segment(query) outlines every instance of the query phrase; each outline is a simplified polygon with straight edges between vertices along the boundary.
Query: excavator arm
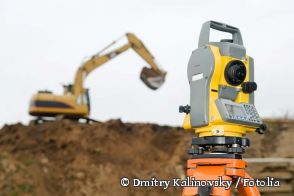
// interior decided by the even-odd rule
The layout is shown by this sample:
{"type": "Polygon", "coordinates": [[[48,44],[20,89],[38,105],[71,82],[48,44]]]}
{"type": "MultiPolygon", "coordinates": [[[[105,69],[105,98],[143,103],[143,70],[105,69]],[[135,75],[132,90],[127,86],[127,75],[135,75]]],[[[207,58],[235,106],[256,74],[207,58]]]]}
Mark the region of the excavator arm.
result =
{"type": "Polygon", "coordinates": [[[114,41],[88,60],[81,65],[77,71],[75,78],[73,87],[71,91],[74,95],[78,95],[84,91],[83,84],[85,78],[89,74],[94,70],[115,57],[131,48],[149,64],[151,68],[144,67],[141,72],[140,77],[145,84],[150,88],[155,90],[159,88],[164,82],[166,74],[166,72],[160,69],[158,65],[155,61],[155,59],[152,55],[144,45],[135,35],[131,33],[127,33],[126,36],[129,42],[120,47],[104,54],[100,54],[110,47],[115,44],[118,40],[114,41]]]}
{"type": "Polygon", "coordinates": [[[152,69],[160,74],[163,74],[163,71],[160,70],[159,67],[155,61],[155,59],[149,51],[144,45],[142,41],[135,36],[135,35],[131,33],[127,33],[126,35],[128,39],[129,43],[134,51],[140,56],[150,65],[151,65],[152,69]]]}

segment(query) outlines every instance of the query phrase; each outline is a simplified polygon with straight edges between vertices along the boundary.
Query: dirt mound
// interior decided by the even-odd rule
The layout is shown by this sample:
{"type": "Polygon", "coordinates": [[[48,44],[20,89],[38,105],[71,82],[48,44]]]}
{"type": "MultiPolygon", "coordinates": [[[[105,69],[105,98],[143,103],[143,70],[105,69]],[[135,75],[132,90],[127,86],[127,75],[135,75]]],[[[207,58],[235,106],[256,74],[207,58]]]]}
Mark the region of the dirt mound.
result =
{"type": "Polygon", "coordinates": [[[260,135],[255,133],[247,135],[250,140],[250,147],[246,151],[245,157],[277,157],[290,158],[294,158],[293,144],[294,132],[294,121],[290,120],[264,120],[268,128],[266,134],[260,135]]]}
{"type": "MultiPolygon", "coordinates": [[[[153,176],[160,178],[169,178],[182,175],[183,168],[186,157],[185,150],[190,143],[189,134],[186,134],[178,128],[167,127],[150,124],[133,124],[123,123],[119,120],[114,120],[104,123],[100,123],[88,125],[71,123],[66,121],[60,122],[50,122],[38,125],[30,126],[24,126],[20,124],[10,126],[6,126],[0,131],[1,165],[0,187],[3,195],[8,195],[20,193],[33,193],[37,195],[136,195],[143,189],[133,190],[120,187],[120,180],[122,176],[146,178],[153,176]]],[[[148,190],[145,195],[156,195],[153,191],[148,194],[148,190]]],[[[169,194],[173,194],[176,190],[170,189],[169,194]]]]}
{"type": "MultiPolygon", "coordinates": [[[[80,124],[67,121],[49,122],[38,125],[25,126],[21,124],[5,126],[0,130],[0,189],[1,195],[99,195],[174,195],[180,195],[181,189],[170,188],[163,192],[161,188],[152,189],[138,188],[124,188],[120,186],[120,179],[124,176],[131,178],[149,179],[154,176],[160,179],[171,179],[175,177],[184,177],[187,157],[186,152],[190,145],[192,135],[180,128],[141,123],[137,124],[123,123],[119,120],[112,120],[104,123],[80,124]]],[[[267,136],[252,136],[252,145],[245,157],[262,157],[267,156],[294,157],[290,141],[293,136],[293,128],[289,125],[273,123],[267,136]]]]}

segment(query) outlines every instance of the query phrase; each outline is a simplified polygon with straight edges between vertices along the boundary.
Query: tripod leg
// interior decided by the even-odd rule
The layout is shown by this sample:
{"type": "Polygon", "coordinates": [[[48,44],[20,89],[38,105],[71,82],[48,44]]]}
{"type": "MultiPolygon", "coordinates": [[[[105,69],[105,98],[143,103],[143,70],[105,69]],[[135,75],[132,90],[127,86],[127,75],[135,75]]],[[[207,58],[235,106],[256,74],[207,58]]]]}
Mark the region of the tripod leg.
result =
{"type": "MultiPolygon", "coordinates": [[[[188,175],[189,177],[199,181],[218,180],[220,176],[222,180],[228,181],[232,181],[232,179],[230,176],[226,176],[225,173],[225,165],[199,165],[195,168],[190,168],[188,171],[188,175]]],[[[212,196],[210,195],[217,196],[230,196],[231,192],[231,189],[225,189],[225,187],[211,187],[205,186],[200,188],[200,186],[196,186],[194,187],[185,187],[183,191],[182,196],[196,196],[194,195],[203,196],[212,196]]]]}

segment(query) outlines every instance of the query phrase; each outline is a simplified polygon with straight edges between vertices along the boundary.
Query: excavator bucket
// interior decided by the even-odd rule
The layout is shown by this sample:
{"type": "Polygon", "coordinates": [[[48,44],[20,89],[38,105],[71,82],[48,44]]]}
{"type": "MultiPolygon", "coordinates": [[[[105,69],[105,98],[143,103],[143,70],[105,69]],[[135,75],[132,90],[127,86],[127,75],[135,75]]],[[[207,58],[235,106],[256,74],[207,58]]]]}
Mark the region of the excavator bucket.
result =
{"type": "Polygon", "coordinates": [[[144,67],[141,72],[140,77],[140,78],[147,86],[153,90],[157,90],[163,84],[165,80],[165,75],[167,74],[163,73],[161,74],[157,72],[150,68],[146,67],[144,67]]]}

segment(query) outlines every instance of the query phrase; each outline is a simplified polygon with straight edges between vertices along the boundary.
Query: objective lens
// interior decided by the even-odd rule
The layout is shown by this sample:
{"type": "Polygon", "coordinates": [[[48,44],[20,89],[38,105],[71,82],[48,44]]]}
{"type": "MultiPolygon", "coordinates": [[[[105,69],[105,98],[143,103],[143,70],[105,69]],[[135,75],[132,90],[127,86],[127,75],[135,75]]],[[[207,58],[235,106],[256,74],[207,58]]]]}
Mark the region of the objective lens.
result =
{"type": "Polygon", "coordinates": [[[234,60],[229,63],[228,64],[225,69],[225,78],[228,84],[235,86],[239,85],[243,82],[244,82],[246,75],[246,68],[243,62],[242,62],[238,60],[234,60]]]}

